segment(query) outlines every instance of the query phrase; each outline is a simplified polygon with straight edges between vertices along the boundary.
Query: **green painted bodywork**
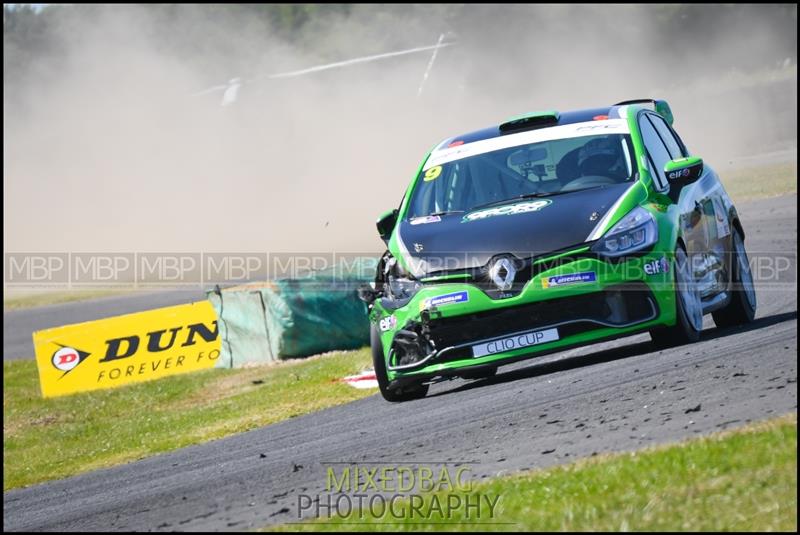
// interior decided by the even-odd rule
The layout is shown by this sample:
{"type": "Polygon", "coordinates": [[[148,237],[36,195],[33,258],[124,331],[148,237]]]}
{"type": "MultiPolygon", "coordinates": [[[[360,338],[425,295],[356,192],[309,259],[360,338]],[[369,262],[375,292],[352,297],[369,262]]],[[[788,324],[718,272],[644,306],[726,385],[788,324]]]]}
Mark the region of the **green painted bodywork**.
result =
{"type": "Polygon", "coordinates": [[[437,282],[447,280],[466,279],[470,278],[470,274],[453,274],[449,275],[446,275],[429,277],[421,279],[421,282],[425,283],[430,282],[437,282]]]}
{"type": "MultiPolygon", "coordinates": [[[[648,252],[615,262],[581,254],[589,251],[591,244],[577,244],[570,250],[534,260],[535,264],[575,256],[574,260],[540,273],[527,282],[519,294],[503,299],[493,299],[472,283],[458,281],[463,275],[448,275],[423,278],[424,287],[404,306],[394,310],[384,309],[380,299],[374,302],[369,317],[376,326],[381,319],[394,315],[397,321],[394,328],[379,333],[386,359],[394,336],[409,321],[419,322],[426,299],[457,292],[467,292],[468,300],[437,307],[429,311],[433,317],[447,318],[600,291],[607,287],[634,281],[644,282],[652,292],[658,308],[655,319],[625,328],[603,327],[534,346],[475,358],[428,364],[416,369],[387,372],[389,380],[417,376],[424,378],[435,376],[439,372],[461,368],[504,363],[520,357],[531,356],[561,348],[592,343],[601,340],[644,331],[654,327],[675,325],[676,319],[674,280],[674,253],[679,236],[679,208],[672,199],[655,189],[653,179],[644,160],[644,147],[637,123],[638,112],[646,108],[638,105],[629,105],[626,118],[630,130],[639,177],[621,197],[614,212],[606,220],[601,231],[605,233],[634,208],[640,206],[652,214],[658,227],[658,241],[648,252]],[[544,288],[542,281],[549,277],[579,273],[593,270],[596,274],[596,282],[544,288]],[[643,265],[663,258],[669,262],[671,269],[666,273],[646,276],[643,265]],[[631,273],[641,274],[632,278],[631,273]]],[[[406,270],[410,271],[406,258],[407,252],[403,250],[395,229],[388,244],[389,250],[406,270]]],[[[405,218],[409,202],[429,152],[422,161],[399,209],[398,222],[405,218]]],[[[671,123],[672,115],[667,104],[659,112],[671,123]]],[[[541,330],[547,325],[530,329],[541,330]]]]}
{"type": "MultiPolygon", "coordinates": [[[[405,218],[408,207],[409,200],[410,200],[417,183],[417,177],[419,177],[423,167],[428,158],[435,147],[432,147],[426,154],[420,163],[409,186],[406,191],[400,206],[397,221],[399,222],[405,218]]],[[[392,234],[388,244],[388,249],[406,271],[410,271],[410,267],[407,262],[406,256],[403,252],[396,230],[392,234]]]]}
{"type": "Polygon", "coordinates": [[[666,120],[668,124],[672,125],[674,120],[669,104],[663,100],[655,100],[655,111],[660,115],[666,120]]]}
{"type": "Polygon", "coordinates": [[[536,265],[572,255],[575,255],[586,252],[590,250],[590,246],[580,247],[581,248],[574,249],[558,254],[544,257],[540,259],[534,261],[533,264],[536,265]]]}
{"type": "Polygon", "coordinates": [[[703,161],[701,158],[694,156],[689,156],[683,158],[672,160],[665,164],[664,172],[668,174],[668,173],[689,168],[696,166],[703,165],[703,161]]]}

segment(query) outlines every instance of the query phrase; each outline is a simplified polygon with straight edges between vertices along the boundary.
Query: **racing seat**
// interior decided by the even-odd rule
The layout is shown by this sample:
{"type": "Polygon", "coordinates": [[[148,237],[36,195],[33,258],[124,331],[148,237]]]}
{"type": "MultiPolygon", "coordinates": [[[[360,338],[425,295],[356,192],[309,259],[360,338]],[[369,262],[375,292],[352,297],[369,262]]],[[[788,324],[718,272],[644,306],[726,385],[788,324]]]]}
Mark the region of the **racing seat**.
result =
{"type": "Polygon", "coordinates": [[[579,167],[578,166],[578,159],[581,146],[565,154],[557,164],[556,167],[556,175],[559,182],[563,185],[581,176],[579,167]]]}

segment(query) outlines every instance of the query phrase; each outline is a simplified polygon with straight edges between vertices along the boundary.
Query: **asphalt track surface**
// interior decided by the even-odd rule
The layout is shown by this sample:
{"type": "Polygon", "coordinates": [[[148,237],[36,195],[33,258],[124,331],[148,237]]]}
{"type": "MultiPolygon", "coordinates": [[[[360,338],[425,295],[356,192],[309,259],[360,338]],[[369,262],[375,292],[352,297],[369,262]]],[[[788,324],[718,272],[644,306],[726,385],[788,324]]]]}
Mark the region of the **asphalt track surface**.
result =
{"type": "Polygon", "coordinates": [[[759,306],[756,322],[742,328],[716,329],[708,316],[701,342],[658,352],[645,334],[526,361],[502,368],[494,379],[470,382],[459,380],[435,384],[427,398],[404,404],[387,404],[378,395],[248,432],[114,468],[4,493],[4,530],[238,530],[298,520],[298,495],[323,492],[328,463],[351,462],[396,466],[402,463],[467,463],[477,480],[523,469],[546,467],[603,452],[625,451],[704,434],[797,410],[796,195],[743,203],[738,206],[747,235],[746,243],[749,253],[777,253],[791,261],[779,279],[757,282],[759,306]]]}
{"type": "Polygon", "coordinates": [[[206,294],[199,289],[153,292],[142,292],[131,295],[111,296],[89,300],[56,304],[4,312],[3,316],[4,330],[3,360],[32,359],[34,355],[32,333],[39,330],[64,325],[84,322],[163,307],[187,303],[206,299],[206,294]]]}

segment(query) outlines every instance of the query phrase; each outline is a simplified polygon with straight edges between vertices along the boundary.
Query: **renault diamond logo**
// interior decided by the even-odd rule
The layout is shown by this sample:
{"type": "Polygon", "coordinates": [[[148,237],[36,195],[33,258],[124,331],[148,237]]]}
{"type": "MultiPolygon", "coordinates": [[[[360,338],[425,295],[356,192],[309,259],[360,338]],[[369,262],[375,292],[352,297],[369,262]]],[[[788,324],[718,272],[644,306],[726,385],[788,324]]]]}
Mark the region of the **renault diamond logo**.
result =
{"type": "Polygon", "coordinates": [[[516,270],[512,262],[507,258],[502,258],[494,263],[489,272],[489,276],[499,290],[504,291],[510,290],[513,286],[516,270]]]}

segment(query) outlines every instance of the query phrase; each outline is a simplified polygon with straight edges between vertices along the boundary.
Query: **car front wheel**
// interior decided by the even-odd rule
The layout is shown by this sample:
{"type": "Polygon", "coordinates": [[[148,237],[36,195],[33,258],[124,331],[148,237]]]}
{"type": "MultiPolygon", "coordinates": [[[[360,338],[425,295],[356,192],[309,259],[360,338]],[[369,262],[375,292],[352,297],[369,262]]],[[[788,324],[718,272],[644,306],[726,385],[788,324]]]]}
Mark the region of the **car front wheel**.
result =
{"type": "Polygon", "coordinates": [[[732,275],[731,300],[726,307],[712,313],[715,324],[719,327],[727,327],[744,324],[754,320],[756,309],[756,296],[752,274],[743,240],[738,230],[734,230],[732,242],[733,248],[731,262],[732,275]]]}
{"type": "Polygon", "coordinates": [[[387,374],[382,345],[377,329],[372,325],[370,333],[371,346],[374,370],[381,394],[388,402],[402,402],[425,397],[428,391],[429,385],[425,384],[415,384],[392,388],[389,387],[390,382],[387,374]]]}
{"type": "Polygon", "coordinates": [[[666,347],[695,342],[699,340],[703,322],[702,304],[700,295],[693,277],[692,269],[684,247],[680,246],[675,251],[674,274],[676,313],[676,322],[674,326],[654,329],[650,331],[653,342],[660,347],[666,347]]]}

